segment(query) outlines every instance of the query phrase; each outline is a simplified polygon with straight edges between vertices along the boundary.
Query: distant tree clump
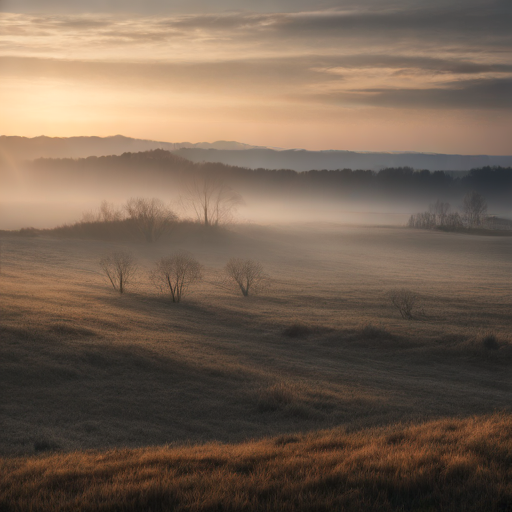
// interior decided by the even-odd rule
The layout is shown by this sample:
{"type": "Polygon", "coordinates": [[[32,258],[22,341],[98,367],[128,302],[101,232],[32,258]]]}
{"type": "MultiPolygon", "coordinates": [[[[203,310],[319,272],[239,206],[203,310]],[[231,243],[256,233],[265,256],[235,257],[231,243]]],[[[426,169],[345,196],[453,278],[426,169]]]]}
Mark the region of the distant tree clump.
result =
{"type": "Polygon", "coordinates": [[[459,212],[450,212],[450,204],[439,200],[431,204],[428,211],[415,214],[410,216],[407,226],[412,228],[429,229],[439,229],[451,231],[459,230],[465,227],[470,228],[478,227],[484,225],[486,219],[487,205],[485,199],[479,194],[475,192],[470,192],[464,197],[463,212],[462,216],[459,212]]]}
{"type": "Polygon", "coordinates": [[[173,229],[177,220],[177,215],[159,199],[155,198],[150,199],[140,198],[130,198],[127,202],[125,206],[126,211],[136,230],[142,234],[147,242],[156,242],[162,235],[167,234],[173,229]]]}
{"type": "Polygon", "coordinates": [[[100,261],[100,265],[104,273],[114,289],[120,293],[124,293],[126,286],[131,283],[136,272],[137,268],[133,257],[130,252],[122,251],[116,251],[104,256],[100,261]]]}
{"type": "Polygon", "coordinates": [[[463,201],[463,216],[466,223],[469,227],[478,227],[483,224],[487,213],[487,203],[482,195],[474,191],[473,191],[466,194],[463,201]]]}
{"type": "Polygon", "coordinates": [[[225,273],[227,280],[235,284],[240,290],[243,296],[248,296],[252,291],[256,291],[268,284],[267,276],[264,274],[262,265],[254,260],[249,259],[231,258],[225,267],[225,273]]]}
{"type": "Polygon", "coordinates": [[[185,252],[181,252],[159,260],[151,274],[152,281],[161,292],[170,294],[173,302],[179,303],[187,289],[194,283],[198,281],[202,278],[202,267],[198,261],[190,254],[185,252]]]}

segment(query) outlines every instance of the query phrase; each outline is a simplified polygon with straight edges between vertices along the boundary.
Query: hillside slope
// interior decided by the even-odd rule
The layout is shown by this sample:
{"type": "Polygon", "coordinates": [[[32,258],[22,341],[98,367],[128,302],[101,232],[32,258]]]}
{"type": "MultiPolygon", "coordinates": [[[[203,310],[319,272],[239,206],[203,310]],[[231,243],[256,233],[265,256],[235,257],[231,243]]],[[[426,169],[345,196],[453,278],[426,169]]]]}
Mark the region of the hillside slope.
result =
{"type": "Polygon", "coordinates": [[[494,511],[507,511],[512,509],[512,415],[493,415],[462,420],[446,419],[415,426],[397,426],[375,431],[364,431],[348,434],[339,429],[306,435],[290,435],[237,445],[210,444],[202,446],[172,448],[168,447],[45,455],[37,458],[0,459],[0,509],[6,512],[33,510],[41,512],[74,511],[215,511],[292,511],[303,510],[389,511],[393,510],[494,511]]]}

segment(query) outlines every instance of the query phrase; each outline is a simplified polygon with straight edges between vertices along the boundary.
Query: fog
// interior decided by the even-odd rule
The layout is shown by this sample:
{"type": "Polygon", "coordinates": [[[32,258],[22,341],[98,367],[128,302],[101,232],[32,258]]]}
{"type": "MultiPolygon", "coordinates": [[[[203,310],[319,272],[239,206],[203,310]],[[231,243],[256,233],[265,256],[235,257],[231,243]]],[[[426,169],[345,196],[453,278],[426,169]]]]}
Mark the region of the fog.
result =
{"type": "Polygon", "coordinates": [[[32,227],[40,229],[75,223],[98,212],[101,202],[106,201],[123,215],[125,202],[132,197],[158,198],[171,208],[182,220],[198,220],[194,205],[197,201],[197,180],[215,187],[224,209],[222,223],[263,223],[326,222],[353,225],[405,225],[410,215],[428,209],[430,203],[440,200],[450,203],[452,211],[461,210],[464,195],[471,190],[481,191],[487,200],[489,214],[510,218],[510,174],[506,169],[483,173],[455,178],[443,173],[415,172],[407,168],[387,169],[378,174],[368,171],[314,171],[308,172],[254,170],[212,163],[193,163],[166,151],[159,150],[151,152],[126,154],[121,156],[79,159],[43,159],[16,165],[4,165],[0,171],[0,230],[15,230],[32,227]]]}
{"type": "MultiPolygon", "coordinates": [[[[385,203],[375,204],[360,202],[337,204],[332,201],[311,200],[304,202],[290,200],[278,201],[260,196],[246,196],[243,204],[233,211],[229,223],[277,224],[303,222],[323,222],[353,225],[405,225],[409,216],[422,208],[419,204],[416,209],[413,205],[400,208],[385,203]]],[[[98,196],[85,196],[77,194],[63,195],[56,194],[52,197],[44,200],[33,191],[22,192],[18,191],[14,198],[7,195],[0,197],[0,230],[18,230],[24,228],[50,229],[55,227],[80,221],[88,214],[98,212],[102,200],[111,203],[119,210],[123,210],[126,200],[132,197],[156,197],[169,204],[181,219],[195,219],[194,212],[183,204],[182,197],[153,191],[135,191],[122,197],[98,191],[98,196]]]]}

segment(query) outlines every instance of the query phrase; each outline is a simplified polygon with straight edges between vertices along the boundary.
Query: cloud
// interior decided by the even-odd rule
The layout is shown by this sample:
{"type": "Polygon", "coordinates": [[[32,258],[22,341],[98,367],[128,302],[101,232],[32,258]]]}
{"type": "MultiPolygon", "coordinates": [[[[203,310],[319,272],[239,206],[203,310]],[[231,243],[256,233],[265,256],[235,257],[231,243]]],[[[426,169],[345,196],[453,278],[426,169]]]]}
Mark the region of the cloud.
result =
{"type": "Polygon", "coordinates": [[[332,103],[340,105],[359,105],[390,108],[451,109],[499,109],[508,110],[512,109],[512,78],[495,79],[468,80],[449,84],[445,87],[414,89],[362,89],[322,95],[312,96],[311,100],[326,103],[332,103]]]}
{"type": "Polygon", "coordinates": [[[221,13],[232,10],[259,12],[299,12],[312,10],[358,8],[365,10],[404,9],[410,9],[436,6],[440,8],[453,7],[469,8],[474,7],[491,6],[495,9],[510,10],[510,0],[257,0],[217,0],[213,2],[209,0],[174,0],[170,2],[166,0],[88,0],[85,9],[83,0],[44,0],[44,8],[41,7],[41,0],[1,0],[0,5],[0,11],[11,12],[40,12],[67,13],[94,12],[106,12],[166,15],[173,14],[210,12],[221,13]]]}
{"type": "MultiPolygon", "coordinates": [[[[18,57],[0,57],[0,66],[3,76],[34,78],[38,77],[55,78],[70,78],[83,80],[103,78],[116,81],[135,80],[140,83],[149,82],[162,83],[163,86],[179,81],[197,81],[206,80],[210,82],[226,83],[243,80],[249,82],[256,82],[272,86],[279,82],[296,82],[300,85],[334,81],[339,82],[343,79],[343,71],[363,70],[385,68],[397,71],[414,70],[425,72],[448,73],[456,75],[484,74],[488,73],[512,74],[512,66],[498,63],[478,63],[465,60],[383,55],[353,55],[341,56],[311,55],[302,57],[281,57],[254,59],[178,63],[152,62],[107,62],[18,57]]],[[[382,93],[382,89],[365,89],[360,92],[382,93]]],[[[456,86],[461,84],[466,82],[456,82],[456,86]]]]}
{"type": "MultiPolygon", "coordinates": [[[[198,37],[214,40],[238,42],[249,41],[273,44],[277,41],[301,47],[311,45],[315,47],[332,46],[333,42],[358,41],[362,47],[379,44],[401,44],[408,42],[425,47],[439,46],[448,44],[472,50],[498,46],[512,49],[512,13],[498,7],[492,8],[483,6],[473,7],[446,4],[447,6],[395,8],[357,10],[278,13],[217,13],[163,17],[122,17],[85,15],[33,16],[19,15],[16,21],[17,27],[30,26],[32,30],[41,29],[54,31],[55,36],[65,32],[74,31],[83,38],[95,38],[130,41],[143,39],[164,41],[177,34],[192,40],[198,37]]],[[[14,22],[10,18],[8,26],[14,22]]]]}
{"type": "Polygon", "coordinates": [[[48,14],[44,15],[6,14],[0,16],[1,29],[6,28],[0,47],[0,68],[2,77],[33,79],[48,78],[124,88],[143,87],[240,98],[258,95],[262,100],[310,102],[407,108],[483,109],[510,108],[510,94],[512,35],[512,18],[506,3],[448,2],[413,0],[406,2],[377,0],[369,3],[344,3],[345,10],[336,9],[298,12],[231,12],[164,16],[66,15],[48,14]]]}
{"type": "Polygon", "coordinates": [[[379,40],[401,40],[422,41],[424,45],[430,41],[424,37],[431,37],[440,42],[449,41],[472,46],[477,36],[479,45],[512,44],[512,35],[510,29],[512,17],[502,10],[482,7],[472,8],[462,6],[457,8],[388,9],[381,11],[362,11],[358,10],[338,12],[334,11],[290,13],[252,14],[237,13],[221,15],[206,15],[178,17],[164,22],[166,26],[194,31],[205,31],[214,34],[228,30],[233,31],[242,37],[247,38],[264,36],[269,38],[306,40],[314,38],[342,40],[348,38],[379,40]]]}

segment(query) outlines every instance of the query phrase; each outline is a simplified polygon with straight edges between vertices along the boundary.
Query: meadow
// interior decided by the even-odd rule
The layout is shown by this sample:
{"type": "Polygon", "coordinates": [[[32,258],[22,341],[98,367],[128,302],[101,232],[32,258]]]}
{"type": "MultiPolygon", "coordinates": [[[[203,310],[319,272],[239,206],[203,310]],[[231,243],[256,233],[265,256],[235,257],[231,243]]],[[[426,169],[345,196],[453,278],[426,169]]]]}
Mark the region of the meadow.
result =
{"type": "Polygon", "coordinates": [[[21,237],[3,232],[0,238],[0,339],[1,435],[0,510],[164,510],[172,505],[194,510],[293,510],[293,495],[311,510],[350,506],[349,494],[341,498],[340,485],[367,509],[434,509],[450,495],[430,493],[425,502],[413,500],[419,467],[430,486],[451,465],[459,486],[452,497],[462,510],[478,510],[477,504],[488,503],[493,510],[509,510],[512,502],[510,484],[512,376],[511,238],[414,230],[397,227],[360,227],[326,224],[240,225],[227,229],[179,231],[154,244],[60,238],[55,236],[21,237]],[[156,291],[146,275],[157,260],[177,250],[189,250],[204,267],[204,280],[193,287],[178,305],[156,291]],[[218,286],[218,275],[232,256],[259,260],[268,276],[270,287],[248,298],[218,286]],[[106,252],[119,249],[130,249],[139,263],[138,280],[122,295],[113,291],[100,272],[99,260],[106,252]],[[412,320],[404,320],[390,302],[389,292],[402,287],[418,293],[419,303],[412,320]],[[393,502],[394,484],[370,485],[369,474],[392,475],[407,497],[393,502]],[[314,503],[316,485],[296,487],[320,479],[323,498],[314,503]],[[462,486],[469,485],[481,500],[469,499],[462,486]],[[268,481],[276,481],[261,495],[254,489],[268,481]],[[225,484],[223,498],[207,490],[225,484]],[[491,482],[484,492],[475,482],[482,478],[491,482]],[[69,498],[80,487],[79,502],[69,498]],[[467,448],[474,436],[477,448],[467,448]],[[170,469],[164,479],[161,467],[170,469]]]}

